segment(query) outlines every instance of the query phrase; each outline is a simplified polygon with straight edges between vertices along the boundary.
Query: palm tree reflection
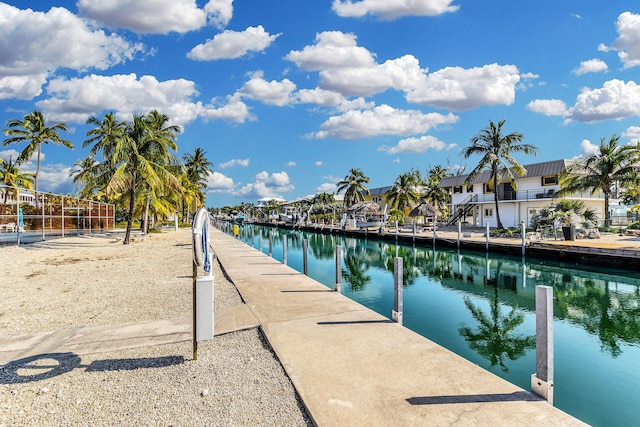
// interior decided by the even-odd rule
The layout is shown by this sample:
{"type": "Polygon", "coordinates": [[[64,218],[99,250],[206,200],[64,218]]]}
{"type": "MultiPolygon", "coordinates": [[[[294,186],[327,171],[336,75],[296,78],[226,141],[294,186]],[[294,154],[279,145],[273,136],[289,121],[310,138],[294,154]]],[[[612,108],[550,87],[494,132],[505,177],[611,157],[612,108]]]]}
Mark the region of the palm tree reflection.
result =
{"type": "Polygon", "coordinates": [[[507,373],[508,369],[505,363],[506,357],[510,360],[515,360],[523,356],[527,349],[535,349],[535,336],[526,336],[514,333],[515,329],[525,321],[525,314],[516,307],[512,307],[511,311],[505,315],[501,312],[497,284],[493,284],[495,294],[490,298],[491,310],[490,316],[473,303],[469,297],[464,298],[465,304],[473,317],[480,323],[476,331],[466,326],[457,329],[461,335],[477,353],[489,361],[491,368],[499,364],[502,370],[507,373]]]}
{"type": "Polygon", "coordinates": [[[345,266],[342,270],[343,279],[350,284],[352,291],[357,292],[362,291],[371,280],[371,276],[366,275],[370,265],[369,262],[364,254],[359,254],[353,249],[348,249],[344,257],[344,262],[345,266]]]}

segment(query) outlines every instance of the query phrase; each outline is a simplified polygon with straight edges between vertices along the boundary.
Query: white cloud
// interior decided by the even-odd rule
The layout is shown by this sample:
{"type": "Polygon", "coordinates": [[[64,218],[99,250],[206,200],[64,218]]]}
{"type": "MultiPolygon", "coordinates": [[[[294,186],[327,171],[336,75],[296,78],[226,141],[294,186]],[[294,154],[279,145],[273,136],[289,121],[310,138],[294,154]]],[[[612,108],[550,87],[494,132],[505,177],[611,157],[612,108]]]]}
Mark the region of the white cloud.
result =
{"type": "Polygon", "coordinates": [[[351,110],[339,116],[331,117],[321,125],[321,130],[314,135],[317,139],[332,138],[350,140],[381,135],[407,135],[424,133],[436,125],[457,122],[459,118],[451,113],[444,115],[437,113],[424,114],[416,110],[403,110],[395,109],[387,105],[382,105],[368,111],[351,110]]]}
{"type": "Polygon", "coordinates": [[[287,166],[291,167],[295,167],[296,166],[296,162],[292,161],[289,161],[287,164],[287,166]]]}
{"type": "Polygon", "coordinates": [[[585,88],[577,97],[575,105],[569,109],[570,118],[583,122],[592,122],[613,119],[620,119],[640,115],[640,87],[633,81],[626,82],[616,79],[605,82],[602,88],[595,89],[585,88]]]}
{"type": "Polygon", "coordinates": [[[599,59],[594,58],[586,61],[582,61],[577,69],[572,70],[575,75],[580,75],[588,73],[599,72],[607,71],[608,69],[607,63],[599,59]]]}
{"type": "Polygon", "coordinates": [[[425,80],[425,70],[420,68],[418,60],[413,55],[405,55],[399,58],[386,61],[382,64],[374,64],[368,67],[333,69],[320,71],[320,87],[339,92],[345,95],[353,95],[366,96],[382,92],[390,88],[406,91],[411,91],[421,86],[425,80]]]}
{"type": "Polygon", "coordinates": [[[200,117],[207,119],[224,119],[242,122],[252,118],[247,107],[238,96],[230,96],[226,98],[227,103],[219,106],[211,104],[207,105],[191,100],[198,94],[193,81],[183,79],[159,81],[153,76],[143,76],[138,79],[135,74],[103,76],[93,74],[80,78],[67,79],[61,78],[52,80],[47,87],[47,92],[51,97],[36,103],[37,107],[53,120],[83,123],[89,115],[95,115],[103,111],[115,111],[120,119],[128,121],[133,113],[144,113],[156,109],[169,116],[173,124],[182,126],[200,117]]]}
{"type": "Polygon", "coordinates": [[[294,101],[290,94],[295,90],[296,84],[286,78],[279,82],[273,80],[269,82],[263,79],[263,72],[259,71],[252,74],[251,79],[237,92],[242,96],[257,100],[269,105],[284,106],[294,101]]]}
{"type": "Polygon", "coordinates": [[[455,147],[457,144],[447,144],[432,136],[427,135],[425,136],[408,138],[400,140],[396,146],[392,147],[380,147],[380,151],[384,151],[389,154],[406,153],[423,153],[428,150],[431,149],[438,151],[455,147]]]}
{"type": "Polygon", "coordinates": [[[337,189],[337,184],[327,182],[322,184],[316,188],[316,192],[319,193],[328,193],[332,194],[336,193],[337,189]]]}
{"type": "Polygon", "coordinates": [[[549,116],[566,116],[568,113],[566,104],[562,100],[554,99],[537,99],[532,101],[527,104],[527,109],[534,112],[543,114],[549,116]]]}
{"type": "Polygon", "coordinates": [[[630,126],[627,130],[622,133],[622,137],[627,138],[633,143],[640,141],[640,126],[630,126]]]}
{"type": "Polygon", "coordinates": [[[205,5],[204,9],[207,14],[208,22],[212,24],[216,27],[220,29],[224,28],[228,24],[232,17],[233,13],[233,0],[211,0],[205,5]]]}
{"type": "Polygon", "coordinates": [[[249,27],[245,30],[241,32],[227,30],[222,33],[218,34],[212,39],[203,44],[195,46],[187,55],[187,57],[194,60],[203,61],[222,59],[232,59],[241,57],[246,55],[250,52],[259,52],[264,50],[281,34],[271,35],[260,25],[256,27],[249,27]]]}
{"type": "Polygon", "coordinates": [[[375,64],[374,56],[364,47],[357,46],[356,37],[353,33],[343,33],[339,31],[329,31],[316,34],[315,45],[307,46],[301,51],[291,51],[284,58],[295,63],[299,67],[305,70],[312,71],[317,71],[330,69],[357,68],[369,67],[375,64]]]}
{"type": "Polygon", "coordinates": [[[213,172],[209,174],[207,182],[207,192],[216,193],[225,193],[234,191],[235,186],[232,178],[226,176],[218,172],[213,172]]]}
{"type": "Polygon", "coordinates": [[[255,176],[255,183],[246,184],[234,194],[238,197],[243,197],[257,200],[265,197],[282,198],[281,194],[292,191],[295,187],[290,181],[288,174],[284,171],[270,174],[266,171],[262,171],[255,176]]]}
{"type": "MultiPolygon", "coordinates": [[[[10,159],[14,162],[15,162],[20,154],[20,151],[18,151],[14,149],[6,149],[8,150],[4,150],[0,151],[0,158],[4,161],[9,161],[10,159]]],[[[32,161],[36,161],[37,153],[34,153],[31,158],[30,160],[32,161]]],[[[43,152],[41,158],[41,160],[44,155],[44,153],[43,152]]],[[[20,166],[21,170],[24,166],[20,166]]],[[[35,167],[34,170],[35,172],[35,167]]]]}
{"type": "MultiPolygon", "coordinates": [[[[41,164],[41,168],[39,174],[39,189],[48,191],[49,192],[68,192],[68,190],[74,186],[72,179],[70,175],[72,167],[62,164],[41,164]]],[[[33,170],[28,172],[35,173],[35,166],[33,170]]]]}
{"type": "Polygon", "coordinates": [[[142,44],[128,42],[116,34],[107,35],[104,31],[95,29],[64,8],[52,8],[47,12],[35,12],[30,9],[22,10],[0,2],[0,31],[3,49],[0,58],[0,99],[12,98],[27,99],[40,95],[42,86],[50,75],[60,68],[67,68],[80,71],[91,69],[104,69],[133,58],[135,54],[143,50],[142,44]]]}
{"type": "Polygon", "coordinates": [[[233,159],[229,161],[220,164],[219,166],[221,169],[225,169],[230,167],[239,166],[244,167],[248,167],[249,163],[250,163],[250,159],[246,158],[248,159],[233,159]]]}
{"type": "Polygon", "coordinates": [[[430,74],[426,78],[419,87],[408,92],[407,101],[458,111],[476,108],[482,105],[493,105],[498,104],[511,105],[515,98],[515,88],[520,79],[517,68],[513,65],[506,65],[502,66],[494,63],[480,67],[465,69],[458,67],[448,67],[430,74]]]}
{"type": "Polygon", "coordinates": [[[324,107],[334,107],[338,111],[347,111],[353,109],[370,109],[375,106],[375,102],[368,102],[363,98],[361,97],[350,100],[339,93],[334,91],[317,88],[312,89],[302,89],[295,93],[295,95],[300,103],[314,104],[324,107]]]}
{"type": "Polygon", "coordinates": [[[640,65],[640,15],[629,12],[624,12],[619,15],[616,25],[619,36],[612,44],[610,48],[602,45],[598,49],[605,51],[612,49],[618,51],[618,55],[625,68],[628,68],[640,65]]]}
{"type": "Polygon", "coordinates": [[[323,165],[323,162],[321,161],[317,161],[313,164],[318,167],[323,165]]]}
{"type": "Polygon", "coordinates": [[[241,99],[240,95],[235,94],[226,97],[226,103],[220,103],[217,99],[213,99],[211,104],[205,105],[200,114],[204,119],[222,120],[228,120],[243,124],[247,120],[255,120],[255,118],[250,112],[248,107],[241,99]]]}
{"type": "Polygon", "coordinates": [[[588,156],[596,154],[599,152],[599,146],[595,144],[593,144],[588,140],[586,139],[581,142],[580,146],[581,150],[581,156],[588,156]]]}
{"type": "Polygon", "coordinates": [[[198,8],[195,0],[112,0],[108,1],[78,0],[77,5],[81,15],[109,25],[128,29],[138,33],[147,33],[166,34],[170,32],[184,33],[198,29],[204,26],[209,22],[219,27],[225,26],[231,18],[232,12],[232,0],[220,0],[210,1],[203,9],[198,8]]]}
{"type": "Polygon", "coordinates": [[[333,10],[340,16],[345,17],[362,17],[366,15],[373,15],[385,20],[390,20],[405,16],[433,16],[457,11],[459,6],[451,4],[454,0],[415,0],[411,1],[403,0],[363,0],[359,1],[349,0],[334,0],[332,6],[333,10]]]}
{"type": "Polygon", "coordinates": [[[393,163],[400,163],[400,158],[395,158],[394,160],[393,158],[393,163]]]}

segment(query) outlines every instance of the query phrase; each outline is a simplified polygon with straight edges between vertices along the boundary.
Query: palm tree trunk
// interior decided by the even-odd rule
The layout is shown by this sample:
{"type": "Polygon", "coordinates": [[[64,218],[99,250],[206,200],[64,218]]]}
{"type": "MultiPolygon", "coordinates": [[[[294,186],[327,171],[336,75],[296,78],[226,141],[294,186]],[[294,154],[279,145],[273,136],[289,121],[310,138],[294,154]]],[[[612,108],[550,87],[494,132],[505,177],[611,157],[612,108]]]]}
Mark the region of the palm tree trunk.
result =
{"type": "Polygon", "coordinates": [[[605,209],[604,216],[604,227],[607,227],[611,225],[611,221],[609,209],[609,192],[605,191],[604,192],[604,211],[605,209]]]}
{"type": "Polygon", "coordinates": [[[495,205],[497,224],[498,229],[502,229],[503,227],[500,217],[499,212],[499,204],[498,177],[498,171],[496,166],[494,166],[493,176],[494,180],[494,195],[495,205]]]}
{"type": "Polygon", "coordinates": [[[136,174],[133,170],[132,176],[132,180],[130,196],[130,200],[129,211],[127,221],[127,227],[125,237],[123,242],[124,246],[130,243],[130,238],[132,226],[134,210],[135,198],[136,174]]]}
{"type": "Polygon", "coordinates": [[[143,234],[147,234],[149,228],[148,224],[149,222],[148,218],[149,208],[150,201],[148,195],[146,198],[146,202],[143,216],[142,220],[141,229],[143,234]]]}

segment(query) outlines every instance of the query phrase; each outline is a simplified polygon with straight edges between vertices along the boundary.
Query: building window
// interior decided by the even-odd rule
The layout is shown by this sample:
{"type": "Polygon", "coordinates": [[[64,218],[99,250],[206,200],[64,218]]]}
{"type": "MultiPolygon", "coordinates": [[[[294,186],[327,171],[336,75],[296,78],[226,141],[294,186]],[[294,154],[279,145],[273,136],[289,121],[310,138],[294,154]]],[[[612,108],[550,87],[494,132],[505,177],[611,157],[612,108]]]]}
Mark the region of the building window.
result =
{"type": "Polygon", "coordinates": [[[483,184],[483,190],[485,194],[492,193],[494,193],[494,191],[490,186],[488,183],[484,183],[486,184],[483,184]]]}
{"type": "Polygon", "coordinates": [[[493,217],[493,208],[485,208],[484,211],[484,216],[487,217],[493,217]]]}
{"type": "Polygon", "coordinates": [[[462,186],[454,186],[453,189],[453,193],[455,194],[462,193],[462,186]]]}
{"type": "Polygon", "coordinates": [[[558,185],[558,177],[557,175],[555,176],[543,176],[542,179],[542,186],[547,186],[558,185]]]}
{"type": "Polygon", "coordinates": [[[468,185],[467,188],[467,193],[472,193],[473,191],[473,185],[468,185]]]}

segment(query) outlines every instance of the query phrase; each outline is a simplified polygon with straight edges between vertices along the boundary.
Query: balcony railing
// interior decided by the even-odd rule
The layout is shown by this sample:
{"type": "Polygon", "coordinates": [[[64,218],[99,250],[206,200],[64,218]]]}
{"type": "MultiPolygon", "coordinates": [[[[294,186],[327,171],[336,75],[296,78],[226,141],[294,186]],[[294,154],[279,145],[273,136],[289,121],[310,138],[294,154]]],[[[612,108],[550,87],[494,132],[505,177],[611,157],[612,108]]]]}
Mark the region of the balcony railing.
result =
{"type": "MultiPolygon", "coordinates": [[[[499,189],[499,201],[503,202],[515,201],[538,200],[550,200],[558,198],[558,187],[552,188],[544,188],[524,190],[512,191],[499,189]]],[[[604,194],[600,191],[591,194],[591,192],[586,191],[584,192],[579,192],[564,196],[562,198],[573,199],[604,199],[604,194]]],[[[478,203],[493,202],[495,199],[493,193],[489,193],[485,194],[478,194],[476,199],[470,203],[478,203]]],[[[611,199],[617,198],[617,194],[615,192],[610,195],[611,199]]]]}

